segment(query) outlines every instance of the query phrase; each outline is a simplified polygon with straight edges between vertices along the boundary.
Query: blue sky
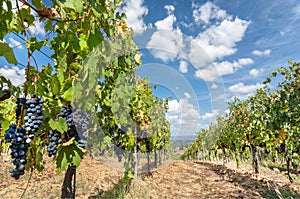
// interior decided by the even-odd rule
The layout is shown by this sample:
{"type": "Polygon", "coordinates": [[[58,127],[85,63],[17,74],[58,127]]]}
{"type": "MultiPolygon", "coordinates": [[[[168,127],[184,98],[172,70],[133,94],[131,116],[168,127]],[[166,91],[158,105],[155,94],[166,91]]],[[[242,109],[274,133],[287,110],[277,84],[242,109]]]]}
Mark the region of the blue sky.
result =
{"type": "MultiPolygon", "coordinates": [[[[223,115],[227,108],[225,102],[230,100],[235,96],[244,99],[260,87],[261,83],[274,68],[285,66],[289,60],[299,61],[300,56],[299,51],[300,41],[298,32],[300,31],[300,2],[296,0],[283,1],[279,0],[260,0],[252,1],[242,0],[190,1],[186,0],[166,1],[142,0],[124,0],[124,6],[118,10],[127,14],[127,24],[135,30],[135,38],[142,56],[143,64],[137,73],[142,76],[150,78],[151,82],[158,85],[155,94],[163,98],[171,96],[167,117],[171,124],[172,135],[182,135],[193,134],[202,128],[206,128],[215,118],[219,114],[223,115]]],[[[4,59],[0,59],[0,73],[13,80],[14,84],[20,84],[24,79],[23,65],[10,66],[5,63],[4,59]]],[[[15,51],[19,63],[26,65],[23,46],[17,46],[25,42],[11,34],[5,39],[12,47],[16,46],[15,51]]],[[[31,31],[43,38],[46,34],[39,22],[31,31]]],[[[39,65],[52,62],[42,54],[37,53],[35,56],[39,65]]],[[[43,52],[51,53],[46,47],[43,52]]]]}

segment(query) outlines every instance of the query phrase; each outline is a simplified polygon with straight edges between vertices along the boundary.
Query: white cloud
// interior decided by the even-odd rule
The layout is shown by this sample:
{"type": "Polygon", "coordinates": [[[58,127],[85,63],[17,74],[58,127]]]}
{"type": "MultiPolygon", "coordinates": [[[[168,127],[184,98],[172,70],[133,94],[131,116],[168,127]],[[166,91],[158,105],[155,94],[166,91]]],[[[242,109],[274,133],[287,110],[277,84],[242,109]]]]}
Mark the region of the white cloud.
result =
{"type": "Polygon", "coordinates": [[[208,63],[212,62],[211,58],[209,56],[206,52],[207,49],[203,47],[203,46],[199,44],[199,40],[197,39],[192,39],[190,42],[190,48],[187,56],[189,60],[194,67],[199,68],[206,66],[208,63]]]}
{"type": "Polygon", "coordinates": [[[253,77],[257,77],[259,75],[260,71],[256,69],[252,69],[251,71],[250,69],[249,75],[251,75],[253,77]]]}
{"type": "Polygon", "coordinates": [[[250,58],[242,58],[238,60],[238,65],[242,66],[246,65],[250,65],[254,63],[254,61],[250,58]]]}
{"type": "Polygon", "coordinates": [[[0,74],[11,81],[13,85],[18,86],[24,83],[25,81],[25,71],[24,69],[20,69],[16,66],[13,66],[12,68],[5,66],[2,68],[0,68],[0,74]]]}
{"type": "MultiPolygon", "coordinates": [[[[152,36],[147,45],[153,55],[165,62],[174,61],[179,56],[189,60],[190,63],[197,69],[204,67],[218,59],[220,60],[227,56],[235,54],[237,50],[236,46],[237,42],[241,41],[250,22],[245,20],[240,19],[237,17],[233,19],[232,17],[226,14],[226,11],[222,10],[213,3],[210,2],[203,5],[209,7],[209,20],[214,19],[218,20],[215,24],[211,25],[204,31],[199,33],[196,37],[183,35],[181,30],[173,27],[177,19],[173,12],[174,6],[169,5],[164,7],[168,12],[168,16],[161,20],[154,23],[155,26],[158,30],[152,36]]],[[[201,10],[201,6],[193,5],[193,7],[201,10]]],[[[198,16],[205,21],[203,13],[198,16]]],[[[180,67],[185,71],[185,66],[183,65],[180,67]]]]}
{"type": "Polygon", "coordinates": [[[294,7],[293,10],[293,12],[297,15],[295,16],[300,16],[300,3],[299,5],[294,7]]]}
{"type": "Polygon", "coordinates": [[[191,95],[187,92],[184,93],[184,94],[187,99],[190,99],[191,97],[191,95]]]}
{"type": "Polygon", "coordinates": [[[142,4],[144,4],[144,1],[142,0],[125,0],[124,3],[124,7],[120,11],[126,13],[127,19],[126,21],[128,26],[133,28],[134,32],[138,34],[143,32],[146,28],[147,27],[144,21],[143,17],[147,15],[148,13],[148,8],[142,4]]]}
{"type": "Polygon", "coordinates": [[[175,21],[176,23],[176,19],[175,15],[171,14],[172,15],[169,15],[165,18],[162,20],[155,22],[155,26],[156,26],[158,30],[173,30],[173,25],[175,21]]]}
{"type": "Polygon", "coordinates": [[[221,9],[213,3],[209,1],[204,4],[200,6],[196,5],[193,4],[193,8],[195,8],[193,11],[193,17],[195,22],[202,22],[206,24],[209,24],[211,19],[224,19],[228,17],[229,17],[226,12],[226,11],[221,9]]]}
{"type": "Polygon", "coordinates": [[[259,83],[255,84],[246,85],[243,83],[238,83],[236,84],[235,84],[229,87],[228,90],[233,93],[238,94],[249,94],[255,92],[257,89],[262,87],[263,86],[259,83]]]}
{"type": "Polygon", "coordinates": [[[269,56],[271,52],[271,49],[267,49],[263,51],[256,50],[252,51],[252,54],[258,56],[269,56]]]}
{"type": "Polygon", "coordinates": [[[35,17],[34,24],[34,25],[29,27],[29,31],[33,34],[44,36],[46,33],[45,31],[43,22],[39,20],[39,17],[35,17]]]}
{"type": "Polygon", "coordinates": [[[150,40],[147,44],[147,47],[153,55],[155,57],[160,59],[164,62],[173,61],[182,51],[183,45],[183,36],[180,30],[175,30],[171,31],[165,30],[159,30],[154,33],[153,34],[150,40]]]}
{"type": "Polygon", "coordinates": [[[7,42],[11,48],[18,48],[23,49],[23,45],[18,41],[11,37],[9,37],[8,40],[8,42],[7,42]]]}
{"type": "Polygon", "coordinates": [[[181,53],[182,53],[184,44],[183,39],[183,35],[180,29],[175,29],[174,30],[173,25],[176,20],[176,17],[172,14],[161,20],[156,22],[155,25],[157,29],[157,31],[153,33],[150,40],[147,44],[147,48],[151,50],[150,51],[155,57],[160,59],[165,62],[172,61],[181,53]]]}
{"type": "Polygon", "coordinates": [[[241,41],[250,22],[240,19],[237,17],[233,20],[227,19],[223,20],[220,24],[216,25],[212,25],[211,27],[207,29],[203,32],[199,33],[197,37],[193,39],[191,47],[189,57],[192,64],[196,66],[200,66],[202,65],[197,63],[202,63],[201,57],[199,61],[199,54],[192,51],[197,51],[199,47],[203,49],[210,59],[213,61],[217,59],[221,59],[225,57],[237,53],[236,44],[237,42],[241,41]]]}
{"type": "Polygon", "coordinates": [[[197,131],[198,123],[200,116],[200,115],[197,109],[194,105],[189,102],[188,97],[183,99],[178,100],[180,101],[174,100],[169,101],[169,109],[166,116],[171,125],[171,132],[175,133],[176,134],[180,133],[185,134],[193,134],[197,131]]]}
{"type": "Polygon", "coordinates": [[[200,78],[206,81],[211,82],[220,80],[222,76],[230,74],[232,74],[240,68],[247,65],[253,64],[254,62],[252,59],[248,58],[242,58],[238,60],[231,62],[227,61],[219,62],[214,62],[207,67],[208,68],[200,69],[196,70],[195,75],[198,78],[200,78]]]}
{"type": "Polygon", "coordinates": [[[164,7],[167,11],[168,15],[169,15],[174,12],[175,8],[173,5],[165,5],[164,7]]]}
{"type": "Polygon", "coordinates": [[[221,93],[223,94],[220,94],[212,99],[214,102],[219,102],[220,101],[225,102],[226,101],[226,97],[225,93],[221,93]]]}
{"type": "Polygon", "coordinates": [[[208,43],[210,45],[219,46],[223,46],[231,48],[235,46],[237,42],[241,41],[248,26],[250,22],[243,20],[242,20],[237,17],[233,21],[227,19],[222,21],[221,24],[212,26],[199,35],[199,39],[204,43],[208,43]]]}
{"type": "Polygon", "coordinates": [[[215,110],[213,110],[210,112],[205,113],[205,114],[200,116],[201,119],[204,120],[211,120],[209,121],[215,120],[218,115],[219,115],[219,111],[214,109],[215,110]]]}
{"type": "Polygon", "coordinates": [[[179,71],[182,73],[187,73],[188,71],[188,63],[186,61],[182,60],[181,59],[179,66],[179,71]]]}
{"type": "Polygon", "coordinates": [[[214,82],[211,86],[212,89],[217,89],[218,87],[214,82]]]}

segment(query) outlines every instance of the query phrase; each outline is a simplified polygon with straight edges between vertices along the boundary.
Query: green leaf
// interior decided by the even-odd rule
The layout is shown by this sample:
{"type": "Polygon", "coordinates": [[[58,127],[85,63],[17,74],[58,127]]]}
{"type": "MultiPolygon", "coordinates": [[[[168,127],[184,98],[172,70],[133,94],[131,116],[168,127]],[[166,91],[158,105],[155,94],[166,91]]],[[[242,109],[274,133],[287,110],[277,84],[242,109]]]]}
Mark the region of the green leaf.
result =
{"type": "Polygon", "coordinates": [[[40,172],[44,169],[43,154],[41,152],[37,151],[36,156],[36,162],[35,166],[38,171],[40,172]]]}
{"type": "Polygon", "coordinates": [[[64,100],[71,102],[73,98],[73,92],[74,88],[72,87],[70,87],[62,96],[64,100]]]}
{"type": "Polygon", "coordinates": [[[50,129],[57,130],[57,123],[52,119],[50,119],[49,124],[49,126],[52,128],[50,129]]]}
{"type": "Polygon", "coordinates": [[[57,76],[61,84],[62,84],[65,79],[64,74],[66,72],[67,66],[67,55],[63,55],[62,57],[58,57],[58,58],[60,61],[57,67],[57,76]]]}
{"type": "Polygon", "coordinates": [[[68,127],[65,121],[62,117],[59,117],[58,122],[56,122],[52,119],[50,119],[49,124],[49,125],[51,128],[51,129],[59,131],[61,133],[67,132],[68,128],[68,127]]]}
{"type": "Polygon", "coordinates": [[[51,86],[51,90],[54,95],[58,95],[60,91],[60,86],[59,81],[56,75],[53,75],[52,77],[51,86]]]}
{"type": "Polygon", "coordinates": [[[59,173],[61,173],[61,171],[65,170],[67,167],[68,166],[67,151],[66,147],[64,147],[61,145],[59,146],[58,147],[58,154],[55,160],[57,169],[58,174],[59,173]]]}
{"type": "Polygon", "coordinates": [[[4,56],[8,63],[15,64],[17,64],[18,63],[15,57],[15,55],[13,51],[9,46],[7,43],[1,43],[0,41],[0,56],[4,56]]]}
{"type": "Polygon", "coordinates": [[[29,40],[28,44],[29,48],[32,52],[36,50],[40,50],[43,46],[47,44],[48,40],[46,39],[45,39],[42,41],[37,41],[37,38],[33,37],[29,40]]]}
{"type": "Polygon", "coordinates": [[[69,79],[65,80],[65,81],[62,85],[60,92],[64,93],[65,92],[70,88],[72,87],[72,81],[74,80],[70,79],[69,79]]]}
{"type": "Polygon", "coordinates": [[[65,4],[60,4],[64,7],[67,7],[73,9],[78,12],[81,13],[83,9],[83,1],[79,0],[67,0],[63,3],[65,4]]]}
{"type": "Polygon", "coordinates": [[[98,33],[97,31],[97,33],[93,32],[92,31],[88,37],[87,42],[87,43],[90,49],[90,50],[98,46],[103,40],[103,35],[98,33]]]}
{"type": "Polygon", "coordinates": [[[26,21],[29,26],[33,24],[34,20],[34,16],[30,13],[31,11],[31,10],[26,8],[22,8],[20,11],[22,18],[25,23],[26,21]]]}
{"type": "Polygon", "coordinates": [[[36,5],[36,9],[37,7],[40,11],[42,8],[42,4],[41,0],[32,0],[32,3],[35,7],[36,5]]]}
{"type": "Polygon", "coordinates": [[[86,50],[84,49],[88,48],[86,38],[87,37],[83,34],[81,34],[79,39],[79,43],[81,51],[86,50]]]}
{"type": "Polygon", "coordinates": [[[68,143],[68,145],[63,144],[58,147],[58,154],[55,160],[57,169],[58,174],[59,173],[64,170],[70,165],[74,165],[77,167],[78,167],[83,157],[84,153],[75,143],[73,138],[68,143]]]}
{"type": "Polygon", "coordinates": [[[110,136],[106,136],[103,138],[103,142],[102,140],[100,147],[100,151],[102,151],[108,146],[110,146],[111,142],[111,137],[110,136]]]}
{"type": "Polygon", "coordinates": [[[76,146],[74,146],[78,149],[73,151],[74,153],[74,155],[72,157],[72,164],[74,164],[77,168],[80,164],[83,156],[83,152],[76,146]]]}
{"type": "Polygon", "coordinates": [[[59,126],[58,131],[62,133],[63,132],[67,132],[68,128],[68,127],[65,120],[61,117],[58,119],[58,124],[59,126]]]}

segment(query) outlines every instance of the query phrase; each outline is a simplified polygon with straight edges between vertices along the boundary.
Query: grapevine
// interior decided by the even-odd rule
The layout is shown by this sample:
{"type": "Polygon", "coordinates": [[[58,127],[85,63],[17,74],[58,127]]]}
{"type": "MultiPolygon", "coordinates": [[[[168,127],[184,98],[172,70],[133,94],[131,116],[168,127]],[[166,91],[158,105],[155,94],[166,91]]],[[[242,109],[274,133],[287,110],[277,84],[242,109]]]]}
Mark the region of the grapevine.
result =
{"type": "Polygon", "coordinates": [[[222,120],[218,120],[216,124],[211,124],[208,131],[204,130],[200,132],[198,136],[185,153],[182,158],[186,159],[195,158],[195,154],[200,150],[207,150],[206,157],[208,156],[211,159],[210,153],[212,149],[221,149],[225,160],[227,153],[234,154],[238,165],[239,157],[247,157],[251,156],[254,172],[259,174],[259,159],[258,154],[264,152],[274,161],[274,157],[285,157],[289,181],[293,182],[291,175],[291,168],[292,162],[296,165],[300,161],[299,146],[299,140],[300,134],[299,127],[300,79],[299,73],[300,63],[290,61],[288,67],[282,67],[274,70],[270,75],[263,83],[264,87],[257,90],[255,94],[249,97],[244,102],[235,97],[234,102],[229,102],[229,113],[222,120]],[[213,147],[203,146],[209,140],[214,140],[214,126],[219,126],[219,136],[213,147]],[[269,85],[273,77],[281,76],[284,78],[279,82],[277,89],[272,89],[269,85]],[[246,147],[250,149],[247,153],[246,147]]]}
{"type": "MultiPolygon", "coordinates": [[[[102,151],[110,138],[108,130],[113,125],[129,127],[126,136],[115,137],[115,143],[127,152],[131,152],[135,149],[143,147],[143,141],[138,148],[136,137],[139,133],[133,129],[143,129],[150,125],[147,131],[148,139],[147,150],[154,150],[167,145],[170,138],[169,125],[165,119],[167,102],[159,99],[153,95],[147,81],[143,79],[136,81],[138,79],[133,71],[142,64],[137,48],[133,40],[134,34],[131,28],[125,22],[126,14],[116,12],[123,1],[80,1],[76,0],[71,2],[59,1],[53,1],[51,6],[46,6],[43,1],[16,1],[16,7],[12,8],[11,0],[4,0],[0,6],[6,5],[8,9],[0,9],[1,21],[0,40],[5,41],[4,37],[14,35],[20,36],[26,46],[26,63],[16,58],[14,50],[6,42],[0,42],[0,48],[7,49],[6,53],[0,52],[0,56],[4,57],[8,64],[25,66],[25,84],[16,87],[12,85],[10,81],[0,75],[0,85],[3,92],[0,97],[1,113],[1,126],[8,132],[5,138],[11,149],[21,151],[22,156],[15,154],[14,158],[19,158],[21,162],[28,165],[27,170],[36,168],[40,171],[44,162],[42,156],[45,150],[52,157],[59,173],[67,169],[66,176],[69,176],[70,171],[79,166],[85,152],[85,147],[90,146],[89,151],[98,147],[99,142],[102,151]],[[35,33],[29,32],[31,27],[36,26],[36,19],[40,21],[48,34],[42,37],[35,33]],[[87,138],[95,133],[89,128],[98,123],[105,135],[94,136],[92,140],[87,138]],[[51,60],[44,65],[38,65],[35,57],[37,51],[51,60]],[[130,109],[121,112],[119,107],[128,107],[128,98],[130,103],[130,109]],[[126,80],[131,86],[125,87],[118,87],[126,80]],[[51,51],[51,55],[45,54],[44,49],[51,51]],[[16,110],[12,100],[17,102],[16,110]],[[18,139],[19,145],[16,145],[14,139],[18,139]],[[160,142],[163,138],[167,142],[160,142]],[[121,114],[116,114],[119,110],[121,114]]],[[[73,182],[67,177],[67,186],[63,185],[62,198],[73,198],[76,193],[69,193],[68,186],[73,182]]],[[[17,167],[11,172],[16,179],[25,171],[22,165],[15,161],[17,167]]]]}

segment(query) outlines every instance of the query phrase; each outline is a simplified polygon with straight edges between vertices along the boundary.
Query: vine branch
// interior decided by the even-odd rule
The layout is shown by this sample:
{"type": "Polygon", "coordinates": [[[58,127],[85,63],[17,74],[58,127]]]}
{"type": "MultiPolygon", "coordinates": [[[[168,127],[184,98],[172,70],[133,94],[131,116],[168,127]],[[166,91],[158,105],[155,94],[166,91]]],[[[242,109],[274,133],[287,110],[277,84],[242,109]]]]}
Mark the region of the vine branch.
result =
{"type": "MultiPolygon", "coordinates": [[[[26,99],[26,97],[28,93],[28,86],[30,78],[30,61],[31,53],[29,48],[28,47],[28,39],[25,26],[23,22],[23,19],[21,14],[19,5],[18,0],[16,0],[16,4],[18,13],[20,18],[20,22],[23,29],[23,33],[26,44],[27,52],[27,64],[26,79],[24,93],[26,99]]],[[[23,118],[24,114],[24,106],[22,106],[21,109],[21,113],[20,118],[23,118]]],[[[19,120],[19,125],[23,124],[22,123],[22,119],[19,120]]]]}

